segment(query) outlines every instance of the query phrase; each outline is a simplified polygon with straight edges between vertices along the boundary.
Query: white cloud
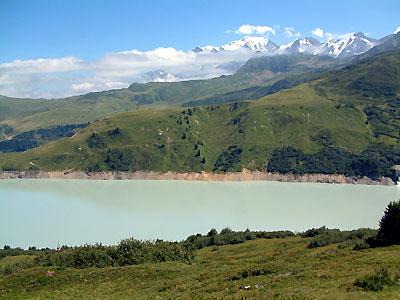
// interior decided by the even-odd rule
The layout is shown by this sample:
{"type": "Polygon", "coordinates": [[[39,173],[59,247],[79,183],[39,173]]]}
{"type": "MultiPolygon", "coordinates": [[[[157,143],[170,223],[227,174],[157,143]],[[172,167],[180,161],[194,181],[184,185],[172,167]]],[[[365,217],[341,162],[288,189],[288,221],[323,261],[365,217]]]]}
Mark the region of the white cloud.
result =
{"type": "Polygon", "coordinates": [[[325,31],[320,28],[319,27],[315,29],[312,32],[313,35],[320,38],[325,38],[326,40],[330,40],[335,38],[336,39],[338,38],[343,39],[347,37],[352,35],[354,33],[344,34],[342,35],[338,34],[334,34],[327,32],[323,32],[325,31]]]}
{"type": "Polygon", "coordinates": [[[322,37],[321,38],[324,36],[324,32],[321,28],[317,28],[313,30],[312,33],[314,35],[318,37],[322,37]]]}
{"type": "Polygon", "coordinates": [[[301,33],[300,32],[294,33],[295,29],[294,27],[285,27],[285,31],[284,33],[286,37],[291,37],[295,36],[297,37],[301,36],[301,33]]]}
{"type": "Polygon", "coordinates": [[[92,90],[95,85],[96,84],[90,83],[82,83],[78,84],[72,84],[71,86],[73,90],[78,91],[83,91],[92,90]]]}
{"type": "Polygon", "coordinates": [[[289,37],[293,37],[293,33],[294,29],[293,27],[285,27],[285,36],[289,37]]]}
{"type": "Polygon", "coordinates": [[[394,32],[394,34],[396,34],[400,32],[400,26],[398,27],[397,28],[394,32]]]}
{"type": "Polygon", "coordinates": [[[255,26],[247,24],[243,25],[242,24],[239,28],[235,33],[238,34],[244,34],[248,35],[253,34],[260,34],[262,35],[267,33],[268,32],[272,33],[274,36],[276,32],[276,30],[268,26],[261,26],[259,25],[255,26]]]}
{"type": "Polygon", "coordinates": [[[325,33],[325,35],[328,39],[329,40],[333,39],[333,34],[329,33],[325,33]]]}
{"type": "Polygon", "coordinates": [[[22,74],[31,74],[47,72],[65,72],[77,70],[82,69],[83,60],[79,59],[75,57],[63,57],[65,58],[48,59],[26,60],[14,60],[13,62],[0,64],[0,75],[4,69],[15,74],[21,73],[22,74]]]}
{"type": "Polygon", "coordinates": [[[342,39],[348,39],[356,33],[352,32],[350,33],[343,34],[337,35],[336,34],[335,38],[342,39]]]}
{"type": "Polygon", "coordinates": [[[81,94],[82,93],[94,92],[108,90],[113,89],[117,89],[126,87],[132,83],[130,82],[113,81],[111,82],[87,82],[76,84],[72,84],[71,87],[73,90],[81,94]]]}
{"type": "Polygon", "coordinates": [[[0,64],[0,94],[12,97],[49,98],[63,97],[91,92],[127,87],[132,83],[143,79],[144,74],[153,71],[161,70],[168,74],[163,81],[173,81],[193,79],[202,79],[215,77],[232,73],[254,53],[244,49],[233,51],[224,51],[217,53],[196,53],[192,51],[185,52],[171,48],[158,48],[151,51],[142,52],[137,50],[126,51],[106,54],[100,59],[92,61],[87,61],[74,57],[69,57],[52,59],[20,60],[0,64]]]}

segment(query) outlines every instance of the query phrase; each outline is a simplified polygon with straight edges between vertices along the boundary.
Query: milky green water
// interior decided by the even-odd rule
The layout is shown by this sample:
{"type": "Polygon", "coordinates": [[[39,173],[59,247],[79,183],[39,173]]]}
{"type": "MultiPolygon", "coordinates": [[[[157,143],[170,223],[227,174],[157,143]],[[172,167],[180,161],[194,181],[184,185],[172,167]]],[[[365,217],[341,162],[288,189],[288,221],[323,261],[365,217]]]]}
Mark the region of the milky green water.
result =
{"type": "Polygon", "coordinates": [[[194,233],[207,233],[212,227],[218,230],[228,226],[235,230],[282,230],[303,231],[312,227],[327,226],[331,228],[352,229],[363,227],[377,228],[379,221],[388,202],[400,199],[400,187],[382,186],[317,184],[309,183],[249,182],[140,181],[51,180],[18,180],[0,180],[0,246],[6,244],[15,247],[57,247],[57,245],[76,245],[99,242],[106,244],[117,244],[122,238],[133,237],[143,239],[152,239],[181,240],[194,233]]]}

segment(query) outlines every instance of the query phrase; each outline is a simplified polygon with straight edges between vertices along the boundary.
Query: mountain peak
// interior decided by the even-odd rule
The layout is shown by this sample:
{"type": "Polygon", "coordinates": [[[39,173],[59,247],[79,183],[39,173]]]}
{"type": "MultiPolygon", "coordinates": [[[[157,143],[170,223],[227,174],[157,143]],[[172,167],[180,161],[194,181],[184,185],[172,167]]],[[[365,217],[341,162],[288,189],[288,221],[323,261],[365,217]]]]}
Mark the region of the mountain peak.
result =
{"type": "Polygon", "coordinates": [[[367,38],[364,33],[360,32],[356,32],[358,33],[353,34],[354,37],[363,38],[367,38]]]}
{"type": "Polygon", "coordinates": [[[244,49],[257,53],[259,52],[271,55],[288,54],[299,53],[317,55],[325,55],[342,58],[361,54],[383,42],[367,37],[363,32],[358,32],[352,34],[343,36],[341,39],[337,40],[332,39],[326,42],[322,43],[312,37],[308,37],[301,39],[296,39],[290,43],[279,46],[273,42],[269,38],[250,36],[246,36],[238,40],[232,41],[220,47],[209,46],[201,47],[196,47],[193,52],[198,53],[202,52],[209,53],[216,53],[222,51],[234,51],[244,49]]]}
{"type": "Polygon", "coordinates": [[[242,38],[243,39],[233,41],[229,43],[222,46],[221,45],[221,49],[226,50],[237,50],[243,48],[256,52],[266,52],[278,47],[277,45],[267,38],[262,37],[246,36],[242,38]]]}

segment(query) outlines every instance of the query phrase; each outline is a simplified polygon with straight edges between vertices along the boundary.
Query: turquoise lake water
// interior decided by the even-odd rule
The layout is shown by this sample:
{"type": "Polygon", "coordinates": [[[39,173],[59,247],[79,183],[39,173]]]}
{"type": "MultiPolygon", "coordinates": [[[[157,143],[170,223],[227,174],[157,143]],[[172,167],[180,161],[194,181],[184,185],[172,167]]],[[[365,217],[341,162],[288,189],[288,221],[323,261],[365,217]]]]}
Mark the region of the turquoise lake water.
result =
{"type": "Polygon", "coordinates": [[[123,238],[132,237],[143,239],[181,240],[194,233],[206,233],[212,228],[219,230],[228,226],[235,230],[282,230],[303,231],[310,228],[324,226],[345,230],[363,227],[377,228],[379,220],[389,202],[400,199],[400,188],[396,186],[336,185],[330,184],[264,182],[260,181],[244,182],[147,181],[105,181],[83,180],[13,179],[15,180],[0,180],[0,246],[7,245],[26,248],[30,246],[55,248],[59,245],[76,245],[99,242],[106,244],[116,244],[123,238]]]}

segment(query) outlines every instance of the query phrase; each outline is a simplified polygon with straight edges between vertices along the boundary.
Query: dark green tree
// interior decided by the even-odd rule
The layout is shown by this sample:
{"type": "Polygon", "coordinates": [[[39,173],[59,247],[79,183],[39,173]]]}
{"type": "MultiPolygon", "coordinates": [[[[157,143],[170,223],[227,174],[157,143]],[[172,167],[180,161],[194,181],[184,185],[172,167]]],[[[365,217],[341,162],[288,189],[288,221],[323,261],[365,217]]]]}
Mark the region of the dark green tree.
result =
{"type": "Polygon", "coordinates": [[[208,232],[207,236],[209,237],[214,236],[218,234],[217,230],[214,228],[213,228],[208,232]]]}
{"type": "Polygon", "coordinates": [[[384,214],[379,223],[379,227],[377,239],[384,245],[387,246],[396,244],[400,244],[400,200],[396,202],[390,202],[385,211],[384,214]]]}
{"type": "Polygon", "coordinates": [[[233,232],[231,228],[227,227],[226,227],[222,229],[220,233],[220,234],[224,234],[231,233],[233,232]]]}

